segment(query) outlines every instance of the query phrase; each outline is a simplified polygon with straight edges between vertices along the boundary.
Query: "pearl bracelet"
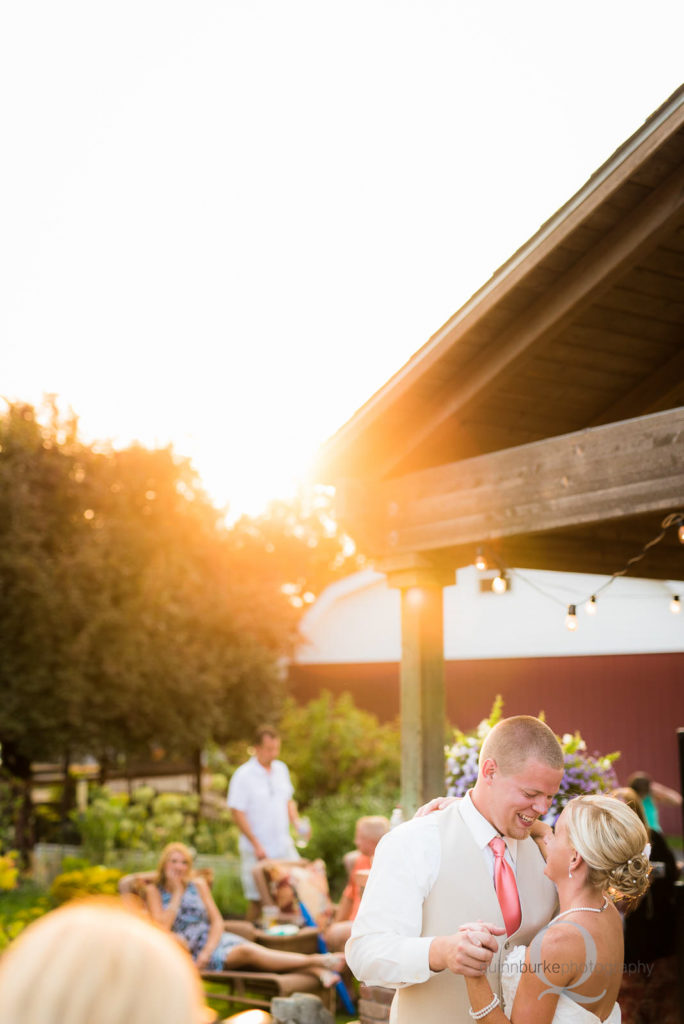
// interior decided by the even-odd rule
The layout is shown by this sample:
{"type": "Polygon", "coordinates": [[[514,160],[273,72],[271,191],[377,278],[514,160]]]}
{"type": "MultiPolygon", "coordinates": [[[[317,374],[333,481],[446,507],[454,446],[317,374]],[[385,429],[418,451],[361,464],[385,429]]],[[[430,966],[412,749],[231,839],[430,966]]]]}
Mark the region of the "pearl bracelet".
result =
{"type": "Polygon", "coordinates": [[[479,1020],[485,1017],[499,1005],[500,1001],[497,995],[495,993],[490,1003],[483,1008],[477,1011],[473,1011],[473,1009],[469,1007],[469,1013],[472,1018],[476,1020],[479,1020]]]}

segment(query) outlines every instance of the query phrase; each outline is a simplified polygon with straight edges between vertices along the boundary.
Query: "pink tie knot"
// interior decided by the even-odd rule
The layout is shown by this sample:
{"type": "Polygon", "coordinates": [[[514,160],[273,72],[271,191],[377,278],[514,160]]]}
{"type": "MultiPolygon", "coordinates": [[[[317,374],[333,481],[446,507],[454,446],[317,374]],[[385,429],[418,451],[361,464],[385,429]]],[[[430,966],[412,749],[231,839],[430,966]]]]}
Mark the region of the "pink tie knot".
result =
{"type": "Polygon", "coordinates": [[[502,838],[497,836],[492,839],[489,844],[496,858],[501,858],[505,855],[506,846],[505,842],[502,838]]]}

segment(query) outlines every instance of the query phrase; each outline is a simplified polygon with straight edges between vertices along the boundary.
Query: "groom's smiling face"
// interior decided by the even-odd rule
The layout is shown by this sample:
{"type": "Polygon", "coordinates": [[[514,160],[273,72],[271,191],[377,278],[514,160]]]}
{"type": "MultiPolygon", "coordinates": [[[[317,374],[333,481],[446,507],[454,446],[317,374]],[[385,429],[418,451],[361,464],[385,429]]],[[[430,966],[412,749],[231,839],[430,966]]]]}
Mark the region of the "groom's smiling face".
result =
{"type": "Polygon", "coordinates": [[[486,805],[478,808],[500,833],[515,839],[523,839],[528,836],[533,822],[547,813],[563,776],[563,769],[555,769],[544,763],[530,758],[517,772],[507,775],[503,774],[493,759],[487,759],[482,766],[482,774],[486,784],[484,789],[486,805]]]}

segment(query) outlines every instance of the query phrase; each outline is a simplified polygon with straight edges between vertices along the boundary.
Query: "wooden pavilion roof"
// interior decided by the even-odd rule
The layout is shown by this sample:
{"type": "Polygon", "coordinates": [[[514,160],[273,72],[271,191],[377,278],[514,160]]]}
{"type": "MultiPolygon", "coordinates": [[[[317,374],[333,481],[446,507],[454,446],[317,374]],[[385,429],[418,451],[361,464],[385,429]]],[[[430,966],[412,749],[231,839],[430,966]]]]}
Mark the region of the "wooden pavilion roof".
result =
{"type": "MultiPolygon", "coordinates": [[[[681,86],[589,180],[322,448],[318,477],[339,486],[342,519],[363,548],[389,568],[420,564],[446,568],[471,563],[478,544],[490,545],[503,565],[613,573],[658,533],[665,515],[684,509],[684,90],[681,86]]],[[[629,570],[633,575],[678,579],[684,577],[684,551],[674,528],[629,570]]]]}

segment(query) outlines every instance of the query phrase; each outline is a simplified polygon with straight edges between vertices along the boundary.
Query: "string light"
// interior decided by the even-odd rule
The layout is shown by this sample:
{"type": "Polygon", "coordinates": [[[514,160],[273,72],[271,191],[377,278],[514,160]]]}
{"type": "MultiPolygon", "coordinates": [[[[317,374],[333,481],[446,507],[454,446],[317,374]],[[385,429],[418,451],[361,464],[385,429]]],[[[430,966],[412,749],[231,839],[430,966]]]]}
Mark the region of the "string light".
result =
{"type": "MultiPolygon", "coordinates": [[[[671,527],[676,527],[679,542],[684,544],[684,510],[668,514],[662,521],[660,533],[642,546],[641,551],[627,561],[623,568],[615,572],[592,594],[585,601],[584,608],[586,615],[595,615],[597,611],[597,597],[618,578],[626,575],[631,567],[643,559],[649,550],[663,539],[671,527]]],[[[512,574],[517,576],[546,597],[567,608],[565,623],[567,630],[573,631],[577,630],[577,604],[564,605],[563,601],[548,593],[515,570],[507,570],[512,574]]],[[[500,565],[497,576],[491,582],[492,591],[498,594],[503,594],[508,590],[510,585],[506,570],[501,565],[498,554],[496,558],[500,565]]],[[[479,571],[483,571],[489,566],[482,547],[478,547],[474,564],[479,571]]],[[[670,609],[673,614],[679,614],[681,610],[681,603],[679,595],[673,595],[670,602],[670,609]]]]}
{"type": "Polygon", "coordinates": [[[502,594],[506,592],[508,588],[508,580],[504,572],[500,571],[492,581],[492,590],[498,594],[502,594]]]}

